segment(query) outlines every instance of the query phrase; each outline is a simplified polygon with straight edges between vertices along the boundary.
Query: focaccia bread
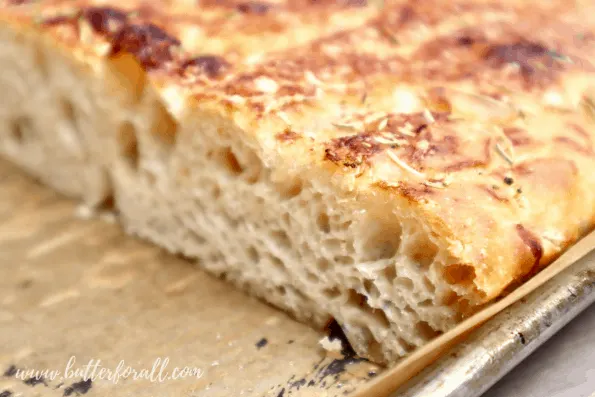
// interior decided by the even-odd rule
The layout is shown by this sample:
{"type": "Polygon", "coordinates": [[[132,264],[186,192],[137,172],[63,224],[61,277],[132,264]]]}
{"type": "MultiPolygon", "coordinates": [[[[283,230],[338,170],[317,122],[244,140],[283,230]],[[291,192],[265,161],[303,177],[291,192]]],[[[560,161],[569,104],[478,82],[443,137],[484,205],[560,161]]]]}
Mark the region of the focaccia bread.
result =
{"type": "Polygon", "coordinates": [[[112,205],[125,229],[188,259],[317,327],[336,319],[358,354],[380,363],[392,363],[451,327],[546,265],[595,224],[594,96],[595,6],[592,1],[521,2],[517,1],[457,0],[439,5],[430,1],[299,0],[253,1],[178,0],[140,1],[0,0],[0,153],[56,189],[96,207],[112,205]]]}

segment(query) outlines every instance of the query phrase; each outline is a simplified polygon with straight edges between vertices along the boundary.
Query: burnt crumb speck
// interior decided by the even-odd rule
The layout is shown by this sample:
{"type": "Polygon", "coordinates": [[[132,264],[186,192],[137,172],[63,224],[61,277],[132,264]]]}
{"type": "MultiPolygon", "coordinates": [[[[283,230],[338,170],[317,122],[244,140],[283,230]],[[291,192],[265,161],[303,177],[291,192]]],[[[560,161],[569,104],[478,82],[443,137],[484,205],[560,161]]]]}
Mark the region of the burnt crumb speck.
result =
{"type": "Polygon", "coordinates": [[[284,397],[285,393],[285,388],[282,388],[280,392],[277,395],[277,397],[284,397]]]}
{"type": "Polygon", "coordinates": [[[5,371],[3,374],[3,376],[8,377],[12,377],[16,375],[18,370],[18,368],[14,365],[10,365],[5,371]]]}
{"type": "Polygon", "coordinates": [[[518,188],[517,191],[518,194],[522,194],[523,193],[522,188],[518,188]]]}
{"type": "Polygon", "coordinates": [[[220,56],[212,55],[203,55],[191,59],[184,62],[181,67],[183,71],[190,69],[195,68],[204,73],[210,78],[214,78],[218,77],[225,72],[230,68],[230,64],[226,60],[220,56]]]}
{"type": "Polygon", "coordinates": [[[545,46],[539,43],[523,40],[515,43],[494,45],[488,48],[484,55],[484,59],[488,61],[492,66],[499,67],[509,64],[513,64],[518,65],[520,72],[524,79],[528,81],[534,78],[538,75],[542,77],[556,70],[560,69],[560,61],[565,61],[567,57],[549,49],[545,46]]]}
{"type": "Polygon", "coordinates": [[[521,67],[524,65],[528,66],[531,59],[545,55],[548,51],[546,47],[538,43],[524,41],[513,43],[514,44],[501,44],[492,46],[487,52],[485,56],[489,60],[500,63],[518,63],[521,67]]]}
{"type": "Polygon", "coordinates": [[[259,349],[263,348],[264,347],[268,344],[268,340],[266,338],[262,338],[257,342],[255,346],[259,349]]]}
{"type": "Polygon", "coordinates": [[[345,372],[348,365],[355,364],[365,361],[364,359],[357,357],[345,357],[341,359],[335,359],[324,368],[321,372],[319,378],[322,379],[329,377],[333,377],[336,381],[341,374],[345,372]]]}
{"type": "Polygon", "coordinates": [[[64,391],[63,396],[66,397],[73,395],[87,394],[86,393],[92,388],[92,380],[90,379],[86,379],[88,380],[83,380],[72,384],[71,386],[67,387],[64,391]]]}
{"type": "Polygon", "coordinates": [[[505,177],[503,180],[505,184],[510,186],[511,185],[514,183],[514,179],[510,177],[505,177]]]}
{"type": "Polygon", "coordinates": [[[522,344],[525,345],[526,343],[526,341],[524,335],[521,333],[519,333],[517,334],[522,344]]]}
{"type": "Polygon", "coordinates": [[[29,386],[34,387],[39,384],[43,384],[46,385],[44,377],[30,377],[23,382],[24,384],[29,386]]]}
{"type": "Polygon", "coordinates": [[[376,376],[377,376],[377,372],[373,371],[369,371],[368,373],[368,377],[372,378],[376,376]]]}
{"type": "Polygon", "coordinates": [[[315,385],[315,381],[314,380],[310,380],[307,385],[309,387],[311,387],[315,385]]]}
{"type": "Polygon", "coordinates": [[[415,134],[419,135],[422,132],[429,127],[428,126],[427,124],[421,124],[414,129],[415,134]]]}
{"type": "Polygon", "coordinates": [[[3,390],[5,391],[0,392],[0,397],[12,397],[13,395],[12,391],[8,390],[3,390]]]}
{"type": "Polygon", "coordinates": [[[247,14],[263,15],[268,13],[272,9],[273,5],[269,3],[257,1],[247,1],[245,2],[239,3],[236,7],[238,11],[247,14]]]}
{"type": "Polygon", "coordinates": [[[294,389],[298,390],[305,385],[306,385],[307,380],[303,378],[292,383],[291,384],[290,389],[294,389]]]}
{"type": "Polygon", "coordinates": [[[295,343],[294,342],[294,340],[290,340],[286,343],[291,344],[295,343]]]}
{"type": "Polygon", "coordinates": [[[475,43],[475,39],[472,37],[468,35],[462,35],[457,38],[457,44],[461,46],[470,46],[474,44],[475,43]]]}
{"type": "Polygon", "coordinates": [[[109,34],[125,23],[127,22],[128,17],[126,13],[117,9],[109,7],[89,7],[81,11],[81,16],[87,20],[95,32],[102,34],[109,34]]]}
{"type": "Polygon", "coordinates": [[[289,128],[286,128],[284,131],[276,135],[276,139],[282,142],[293,142],[302,137],[302,135],[298,133],[293,131],[289,128]]]}
{"type": "Polygon", "coordinates": [[[124,52],[132,53],[138,60],[145,69],[153,69],[158,67],[167,62],[172,61],[172,47],[176,47],[180,45],[180,41],[176,38],[170,35],[161,28],[150,23],[146,24],[131,24],[125,25],[115,33],[111,39],[112,47],[111,56],[124,52]]]}

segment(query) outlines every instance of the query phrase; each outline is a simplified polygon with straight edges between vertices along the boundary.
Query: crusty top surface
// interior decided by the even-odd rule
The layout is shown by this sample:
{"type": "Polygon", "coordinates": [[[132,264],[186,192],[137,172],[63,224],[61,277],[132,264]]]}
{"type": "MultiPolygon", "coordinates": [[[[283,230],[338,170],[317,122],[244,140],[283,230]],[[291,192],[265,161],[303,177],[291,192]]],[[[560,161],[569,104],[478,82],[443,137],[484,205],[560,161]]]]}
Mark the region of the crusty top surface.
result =
{"type": "Polygon", "coordinates": [[[4,17],[34,25],[73,49],[103,60],[125,52],[133,54],[162,93],[175,91],[187,104],[214,108],[233,118],[272,157],[280,155],[310,169],[323,169],[341,177],[344,186],[368,196],[384,197],[426,219],[437,234],[449,240],[451,253],[465,266],[473,267],[474,282],[487,299],[499,294],[505,286],[543,265],[592,227],[595,221],[595,165],[595,18],[593,1],[453,1],[438,5],[432,1],[312,0],[258,1],[176,0],[142,1],[2,0],[4,17]]]}

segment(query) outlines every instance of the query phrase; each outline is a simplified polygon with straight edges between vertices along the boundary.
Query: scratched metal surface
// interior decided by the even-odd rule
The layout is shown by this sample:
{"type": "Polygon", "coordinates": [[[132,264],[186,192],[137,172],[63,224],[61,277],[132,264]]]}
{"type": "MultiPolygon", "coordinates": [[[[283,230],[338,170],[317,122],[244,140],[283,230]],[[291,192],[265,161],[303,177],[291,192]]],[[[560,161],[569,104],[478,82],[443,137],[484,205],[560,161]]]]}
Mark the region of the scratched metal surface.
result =
{"type": "Polygon", "coordinates": [[[229,285],[196,269],[195,265],[123,234],[118,226],[100,219],[85,220],[77,217],[74,204],[28,178],[0,159],[0,397],[107,396],[197,397],[258,396],[344,396],[368,380],[380,368],[356,359],[335,359],[327,356],[318,343],[323,334],[289,318],[281,312],[243,294],[229,285]],[[170,360],[165,373],[187,366],[202,369],[204,374],[201,378],[167,379],[160,378],[122,379],[98,377],[90,382],[66,369],[71,356],[76,360],[70,370],[81,369],[92,360],[101,360],[101,367],[115,371],[121,359],[134,370],[151,369],[157,358],[170,360]],[[56,378],[32,379],[22,370],[60,371],[56,378]]]}
{"type": "Polygon", "coordinates": [[[593,251],[532,293],[490,320],[475,332],[463,343],[454,348],[445,356],[394,393],[391,397],[479,397],[508,372],[513,371],[515,367],[571,320],[595,301],[595,251],[593,251]]]}

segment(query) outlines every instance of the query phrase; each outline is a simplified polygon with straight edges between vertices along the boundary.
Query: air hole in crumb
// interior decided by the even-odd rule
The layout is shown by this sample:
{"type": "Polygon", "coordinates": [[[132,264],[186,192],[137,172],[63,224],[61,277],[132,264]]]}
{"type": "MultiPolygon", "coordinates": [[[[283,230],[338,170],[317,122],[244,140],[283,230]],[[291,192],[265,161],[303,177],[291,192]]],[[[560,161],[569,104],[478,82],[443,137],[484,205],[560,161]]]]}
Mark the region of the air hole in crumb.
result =
{"type": "Polygon", "coordinates": [[[73,127],[76,127],[77,119],[76,112],[74,106],[71,101],[70,101],[66,99],[62,99],[61,102],[62,112],[69,122],[69,123],[73,125],[73,127]]]}
{"type": "Polygon", "coordinates": [[[429,299],[426,299],[418,304],[419,307],[430,307],[434,305],[434,304],[433,300],[429,299]]]}
{"type": "Polygon", "coordinates": [[[449,291],[443,295],[441,300],[443,304],[449,306],[454,305],[460,300],[461,296],[459,295],[454,291],[449,291]]]}
{"type": "Polygon", "coordinates": [[[266,172],[264,165],[259,157],[252,151],[248,149],[243,148],[241,153],[236,152],[237,156],[235,157],[239,157],[238,162],[245,165],[242,170],[246,182],[251,185],[256,183],[262,179],[266,179],[265,170],[266,172]]]}
{"type": "Polygon", "coordinates": [[[392,283],[394,279],[397,277],[396,268],[394,264],[389,264],[388,266],[384,268],[382,272],[389,283],[392,283]]]}
{"type": "Polygon", "coordinates": [[[212,189],[212,193],[211,194],[214,199],[217,199],[221,197],[222,193],[221,189],[219,185],[214,185],[212,189]]]}
{"type": "Polygon", "coordinates": [[[322,271],[325,271],[329,269],[331,265],[330,261],[328,259],[324,258],[321,258],[317,260],[316,264],[318,269],[322,271]]]}
{"type": "Polygon", "coordinates": [[[469,300],[467,299],[461,299],[463,298],[459,299],[455,306],[457,311],[461,317],[461,318],[465,318],[468,315],[472,313],[473,306],[469,300]]]}
{"type": "Polygon", "coordinates": [[[277,292],[278,293],[282,296],[285,296],[287,292],[285,287],[283,286],[278,286],[275,288],[277,292]]]}
{"type": "Polygon", "coordinates": [[[224,164],[229,171],[233,174],[237,175],[243,173],[243,168],[240,164],[236,156],[230,148],[226,148],[222,153],[224,164]]]}
{"type": "Polygon", "coordinates": [[[400,337],[397,340],[400,345],[406,352],[410,352],[414,350],[416,346],[408,342],[404,339],[400,337]]]}
{"type": "Polygon", "coordinates": [[[291,223],[291,218],[288,212],[286,212],[282,214],[282,220],[283,224],[289,227],[291,223]]]}
{"type": "Polygon", "coordinates": [[[337,229],[342,230],[348,230],[352,224],[352,221],[346,221],[342,223],[337,222],[338,226],[337,225],[337,229]]]}
{"type": "Polygon", "coordinates": [[[260,260],[260,256],[257,249],[253,246],[250,246],[247,250],[247,254],[249,259],[251,263],[258,263],[260,260]]]}
{"type": "Polygon", "coordinates": [[[258,167],[254,166],[249,169],[249,173],[246,176],[246,181],[250,184],[254,184],[258,182],[261,178],[261,169],[258,167]]]}
{"type": "MultiPolygon", "coordinates": [[[[199,246],[203,246],[207,244],[207,240],[205,238],[198,234],[194,230],[189,228],[187,232],[191,235],[192,240],[192,244],[194,244],[198,247],[199,246]]],[[[185,259],[188,260],[188,258],[185,259]]]]}
{"type": "Polygon", "coordinates": [[[354,306],[360,307],[367,317],[373,321],[374,321],[380,326],[384,328],[390,327],[390,323],[384,312],[382,310],[371,307],[368,302],[368,298],[366,296],[359,293],[353,289],[349,289],[347,303],[354,306]]]}
{"type": "Polygon", "coordinates": [[[187,179],[190,175],[190,169],[187,167],[181,167],[179,170],[179,176],[185,179],[187,179]]]}
{"type": "Polygon", "coordinates": [[[355,263],[353,257],[342,255],[338,255],[340,256],[336,256],[333,258],[336,263],[340,265],[351,265],[355,263]]]}
{"type": "Polygon", "coordinates": [[[277,184],[277,189],[282,199],[290,199],[300,195],[303,189],[303,180],[297,178],[285,184],[277,184]]]}
{"type": "Polygon", "coordinates": [[[367,305],[367,300],[366,296],[363,295],[352,289],[348,289],[348,303],[357,306],[362,306],[367,305]]]}
{"type": "Polygon", "coordinates": [[[419,335],[425,340],[428,341],[433,339],[443,333],[439,331],[430,326],[431,325],[427,322],[425,321],[421,321],[416,324],[416,330],[419,335]]]}
{"type": "Polygon", "coordinates": [[[329,250],[332,252],[343,252],[342,248],[343,242],[341,239],[331,238],[333,239],[328,239],[324,241],[324,244],[327,248],[329,250]]]}
{"type": "Polygon", "coordinates": [[[65,118],[69,128],[60,131],[61,138],[70,145],[76,147],[80,151],[80,137],[81,131],[79,125],[79,120],[76,109],[72,102],[64,98],[60,102],[63,114],[65,118]]]}
{"type": "Polygon", "coordinates": [[[223,261],[223,257],[221,254],[217,253],[211,253],[213,254],[209,255],[209,261],[214,263],[218,263],[223,261]]]}
{"type": "Polygon", "coordinates": [[[328,215],[325,213],[320,213],[317,218],[317,225],[320,230],[324,233],[328,233],[331,231],[330,222],[328,215]]]}
{"type": "Polygon", "coordinates": [[[444,276],[447,282],[451,284],[466,285],[470,285],[474,280],[476,276],[474,267],[470,265],[462,264],[455,264],[444,267],[444,276]]]}
{"type": "Polygon", "coordinates": [[[312,253],[312,250],[308,242],[302,242],[300,245],[300,250],[308,253],[312,253]]]}
{"type": "Polygon", "coordinates": [[[285,266],[282,260],[279,258],[275,256],[271,255],[270,258],[271,261],[274,266],[280,269],[281,269],[285,270],[285,266]]]}
{"type": "Polygon", "coordinates": [[[373,280],[367,279],[365,279],[363,284],[367,295],[374,298],[378,298],[380,296],[380,292],[377,287],[374,283],[373,280]]]}
{"type": "Polygon", "coordinates": [[[152,134],[158,136],[161,140],[163,142],[169,145],[173,145],[175,142],[178,128],[178,124],[173,118],[164,105],[159,102],[158,101],[155,107],[156,111],[155,112],[151,129],[152,134]]]}
{"type": "Polygon", "coordinates": [[[13,141],[19,144],[23,144],[27,139],[27,135],[31,135],[32,127],[31,119],[27,117],[20,117],[12,122],[10,134],[13,141]]]}
{"type": "Polygon", "coordinates": [[[150,185],[154,185],[155,184],[157,180],[157,176],[153,171],[145,170],[145,171],[143,174],[146,179],[146,181],[148,181],[150,185]]]}
{"type": "Polygon", "coordinates": [[[374,339],[368,342],[368,353],[372,359],[376,361],[376,362],[380,362],[384,361],[384,355],[383,351],[382,344],[377,341],[374,339]]]}
{"type": "Polygon", "coordinates": [[[311,272],[307,272],[306,276],[309,282],[314,283],[318,283],[319,281],[318,277],[313,273],[311,272]]]}
{"type": "Polygon", "coordinates": [[[282,230],[273,231],[271,235],[278,247],[282,248],[287,249],[291,247],[291,241],[288,235],[287,235],[286,231],[282,230]]]}
{"type": "Polygon", "coordinates": [[[124,122],[120,127],[118,135],[118,141],[120,148],[121,153],[123,156],[133,169],[137,169],[139,160],[139,151],[138,144],[135,127],[129,122],[124,122]]]}
{"type": "Polygon", "coordinates": [[[357,255],[356,252],[355,246],[352,240],[348,240],[350,241],[347,241],[344,247],[345,252],[351,256],[353,256],[357,255]]]}
{"type": "Polygon", "coordinates": [[[291,286],[286,286],[286,290],[288,291],[288,294],[290,294],[295,298],[301,301],[307,301],[308,299],[301,291],[291,286]]]}
{"type": "Polygon", "coordinates": [[[362,262],[374,261],[393,258],[396,254],[401,243],[401,230],[399,224],[389,224],[381,222],[376,222],[367,227],[367,232],[368,234],[362,248],[363,250],[363,255],[362,262]]]}
{"type": "Polygon", "coordinates": [[[438,248],[428,237],[427,233],[419,231],[417,234],[417,238],[413,239],[411,243],[407,247],[409,252],[410,257],[415,261],[417,265],[423,269],[427,269],[433,262],[438,252],[438,248]]]}
{"type": "Polygon", "coordinates": [[[410,307],[412,306],[407,305],[404,309],[404,311],[410,314],[416,314],[416,312],[410,307]]]}
{"type": "Polygon", "coordinates": [[[414,288],[414,284],[412,280],[408,278],[404,277],[396,277],[394,280],[394,284],[399,287],[401,287],[407,290],[413,290],[414,288]]]}
{"type": "Polygon", "coordinates": [[[334,299],[339,297],[340,295],[341,297],[341,293],[338,288],[334,287],[330,287],[332,288],[326,288],[322,291],[325,296],[330,299],[334,299]]]}
{"type": "Polygon", "coordinates": [[[376,339],[368,328],[364,328],[360,331],[362,331],[363,336],[366,341],[368,347],[367,352],[368,355],[373,361],[380,362],[384,361],[384,356],[382,346],[376,339]]]}
{"type": "Polygon", "coordinates": [[[434,293],[436,289],[436,287],[435,286],[427,276],[425,276],[424,275],[423,280],[424,285],[426,288],[430,293],[434,293]]]}
{"type": "Polygon", "coordinates": [[[46,56],[41,46],[34,49],[34,58],[36,65],[36,70],[40,71],[42,78],[46,79],[49,78],[49,72],[47,60],[46,56]]]}

